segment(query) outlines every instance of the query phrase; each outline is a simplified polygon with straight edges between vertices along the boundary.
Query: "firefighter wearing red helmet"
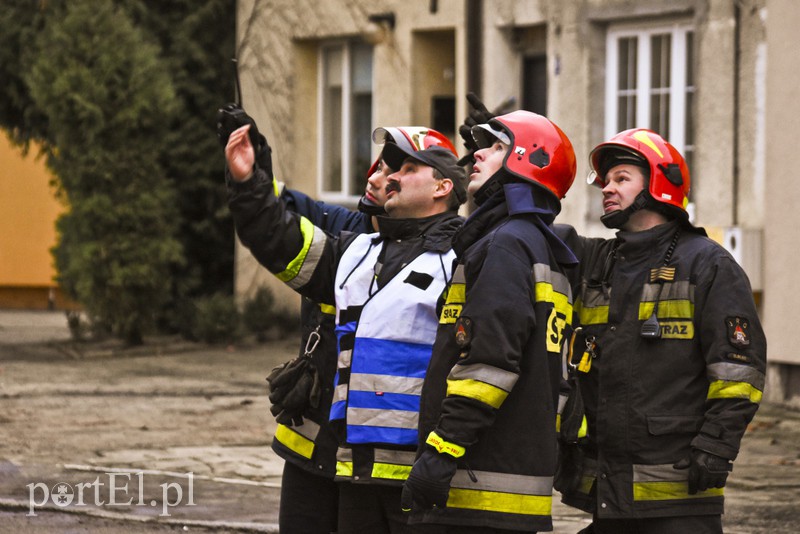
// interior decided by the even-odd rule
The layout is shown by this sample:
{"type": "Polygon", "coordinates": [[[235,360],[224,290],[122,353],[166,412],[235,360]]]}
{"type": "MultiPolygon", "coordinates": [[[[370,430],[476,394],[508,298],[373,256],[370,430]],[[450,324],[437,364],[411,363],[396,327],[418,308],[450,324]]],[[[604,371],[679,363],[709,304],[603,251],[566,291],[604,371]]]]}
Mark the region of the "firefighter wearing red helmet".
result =
{"type": "Polygon", "coordinates": [[[689,223],[686,209],[690,187],[689,169],[680,153],[657,133],[644,129],[632,129],[619,133],[590,152],[591,183],[603,189],[603,224],[619,230],[614,239],[579,238],[570,227],[557,227],[580,259],[579,275],[575,283],[576,337],[570,358],[584,406],[588,432],[585,439],[561,442],[561,464],[555,487],[562,492],[564,502],[593,514],[593,524],[582,532],[605,533],[632,532],[642,533],[687,532],[721,533],[725,484],[748,423],[759,406],[765,381],[766,343],[747,276],[728,252],[707,237],[705,231],[689,223]]]}
{"type": "Polygon", "coordinates": [[[552,482],[556,466],[556,413],[561,372],[560,359],[564,329],[572,320],[572,296],[565,269],[577,263],[573,254],[549,228],[575,176],[576,164],[572,146],[566,135],[548,118],[526,111],[516,111],[474,127],[473,132],[477,144],[467,190],[478,206],[452,240],[458,257],[452,279],[440,301],[439,326],[420,401],[420,445],[417,459],[403,489],[403,506],[412,524],[442,525],[446,532],[474,534],[551,531],[552,482]]]}

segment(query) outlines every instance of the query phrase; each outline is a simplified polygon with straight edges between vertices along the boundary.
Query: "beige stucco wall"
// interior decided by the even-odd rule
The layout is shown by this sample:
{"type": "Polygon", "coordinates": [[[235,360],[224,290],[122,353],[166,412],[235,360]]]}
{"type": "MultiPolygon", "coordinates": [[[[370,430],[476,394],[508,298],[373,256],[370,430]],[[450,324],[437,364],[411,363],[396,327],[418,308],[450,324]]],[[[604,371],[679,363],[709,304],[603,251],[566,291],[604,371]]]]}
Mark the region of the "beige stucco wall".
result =
{"type": "MultiPolygon", "coordinates": [[[[790,121],[798,115],[797,25],[800,20],[800,2],[791,0],[651,0],[484,0],[482,15],[482,98],[491,108],[511,96],[520,99],[521,51],[518,29],[541,28],[547,56],[548,114],[572,139],[578,159],[578,176],[565,201],[560,221],[572,224],[584,235],[612,235],[596,221],[599,193],[585,185],[589,149],[604,140],[605,42],[608,25],[623,22],[650,22],[689,21],[695,28],[696,122],[692,196],[696,210],[696,221],[722,240],[726,229],[735,224],[745,231],[749,269],[763,281],[762,316],[770,343],[770,359],[800,363],[800,357],[790,347],[792,304],[800,296],[792,278],[798,212],[793,205],[798,187],[791,168],[795,150],[790,121]]],[[[245,104],[273,145],[276,174],[292,186],[315,195],[317,175],[317,42],[333,37],[355,37],[366,29],[368,14],[392,11],[396,16],[396,27],[374,51],[374,96],[373,125],[427,123],[425,101],[438,90],[456,94],[456,118],[466,116],[466,74],[468,61],[478,61],[466,55],[465,9],[468,3],[462,0],[439,0],[437,13],[428,12],[432,3],[389,0],[274,0],[270,2],[240,1],[238,17],[245,104]],[[443,36],[447,44],[434,59],[426,59],[426,42],[443,36]]],[[[236,291],[246,292],[267,281],[282,287],[239,248],[236,291]]],[[[286,289],[284,302],[293,303],[298,299],[286,289]]]]}
{"type": "Polygon", "coordinates": [[[766,125],[768,142],[766,148],[766,188],[764,216],[764,264],[765,276],[764,305],[764,322],[769,344],[769,357],[772,362],[791,362],[800,365],[800,353],[796,348],[797,310],[796,303],[800,302],[800,286],[797,282],[798,248],[800,244],[800,211],[797,206],[800,193],[797,177],[797,162],[798,145],[795,134],[800,110],[800,55],[798,51],[798,24],[800,20],[800,3],[795,0],[768,0],[766,34],[768,47],[766,125]]]}

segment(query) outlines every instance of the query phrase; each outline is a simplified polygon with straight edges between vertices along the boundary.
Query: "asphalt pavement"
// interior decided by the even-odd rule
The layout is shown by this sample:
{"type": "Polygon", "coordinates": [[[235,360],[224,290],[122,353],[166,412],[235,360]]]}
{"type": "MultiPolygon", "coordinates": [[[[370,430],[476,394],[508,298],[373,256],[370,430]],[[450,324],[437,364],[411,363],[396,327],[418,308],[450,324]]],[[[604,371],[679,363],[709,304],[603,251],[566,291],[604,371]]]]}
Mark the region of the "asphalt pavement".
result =
{"type": "MultiPolygon", "coordinates": [[[[296,339],[218,347],[188,343],[176,338],[147,339],[145,346],[131,349],[114,342],[80,344],[71,342],[64,314],[57,312],[0,312],[0,532],[73,533],[216,532],[276,532],[282,461],[269,448],[276,424],[269,414],[264,378],[272,367],[296,355],[296,339]]],[[[726,491],[725,532],[730,534],[795,533],[800,522],[800,412],[789,406],[764,404],[750,426],[726,491]]],[[[590,522],[585,514],[561,505],[554,494],[555,533],[575,533],[590,522]]]]}

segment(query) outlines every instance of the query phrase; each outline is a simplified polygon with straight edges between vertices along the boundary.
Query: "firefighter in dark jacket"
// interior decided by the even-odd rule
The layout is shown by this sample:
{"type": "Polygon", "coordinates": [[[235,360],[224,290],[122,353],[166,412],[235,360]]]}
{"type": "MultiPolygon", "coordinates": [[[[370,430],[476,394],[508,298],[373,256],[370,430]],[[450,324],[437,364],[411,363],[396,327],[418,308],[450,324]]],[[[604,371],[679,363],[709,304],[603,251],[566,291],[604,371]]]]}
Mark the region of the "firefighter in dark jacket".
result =
{"type": "Polygon", "coordinates": [[[578,238],[570,228],[560,228],[581,261],[575,308],[581,328],[572,357],[588,424],[588,435],[579,455],[562,455],[571,462],[584,455],[583,466],[564,465],[564,472],[579,472],[563,489],[563,501],[594,514],[593,523],[585,532],[604,533],[722,533],[723,489],[747,426],[758,408],[765,382],[766,342],[746,275],[729,253],[688,222],[687,209],[690,175],[682,155],[659,135],[643,128],[623,131],[593,150],[589,160],[596,175],[595,184],[603,188],[604,225],[619,229],[614,240],[578,238]]]}
{"type": "MultiPolygon", "coordinates": [[[[334,480],[336,468],[337,437],[329,421],[329,415],[337,366],[337,340],[335,332],[335,306],[303,298],[301,302],[301,329],[300,358],[308,353],[320,386],[319,399],[315,406],[309,402],[298,411],[282,414],[271,447],[285,462],[281,483],[281,495],[279,521],[281,532],[311,534],[333,532],[337,530],[338,500],[338,485],[334,480]]],[[[392,172],[380,154],[368,171],[366,188],[356,211],[314,200],[301,192],[283,187],[276,181],[287,209],[306,218],[330,235],[337,235],[343,232],[355,234],[376,232],[378,225],[376,217],[386,215],[384,208],[387,179],[392,172]]],[[[422,127],[384,127],[374,130],[373,141],[380,145],[391,142],[413,151],[441,145],[456,154],[455,148],[446,136],[435,130],[422,127]]]]}
{"type": "Polygon", "coordinates": [[[403,491],[403,507],[410,512],[411,521],[444,525],[446,533],[534,532],[551,530],[552,483],[556,465],[556,418],[564,328],[572,319],[572,295],[564,269],[577,263],[573,254],[549,228],[574,178],[577,164],[569,138],[547,118],[527,111],[515,111],[473,128],[478,146],[468,188],[478,206],[452,240],[458,257],[452,281],[442,299],[434,353],[425,379],[421,402],[419,454],[403,491]]]}
{"type": "Polygon", "coordinates": [[[330,419],[339,437],[335,478],[340,482],[338,533],[366,532],[428,532],[423,528],[410,527],[400,511],[400,486],[410,470],[416,445],[419,393],[435,335],[437,298],[446,285],[454,255],[450,243],[452,234],[462,223],[456,212],[466,196],[456,155],[446,147],[434,146],[407,154],[397,143],[385,143],[384,160],[389,161],[388,151],[405,154],[396,171],[388,176],[385,210],[391,217],[379,217],[380,233],[328,236],[306,218],[290,212],[276,195],[271,177],[256,165],[246,129],[233,131],[226,147],[230,204],[239,237],[259,262],[299,293],[318,302],[335,302],[339,356],[330,419]]]}

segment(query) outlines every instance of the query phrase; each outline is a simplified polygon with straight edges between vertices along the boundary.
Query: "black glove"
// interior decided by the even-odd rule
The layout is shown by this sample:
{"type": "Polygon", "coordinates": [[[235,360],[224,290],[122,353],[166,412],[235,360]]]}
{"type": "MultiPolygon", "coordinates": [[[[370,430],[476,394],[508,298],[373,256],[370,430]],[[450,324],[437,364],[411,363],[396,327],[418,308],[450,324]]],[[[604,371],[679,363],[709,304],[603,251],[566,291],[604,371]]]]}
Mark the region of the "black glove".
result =
{"type": "Polygon", "coordinates": [[[582,481],[585,455],[582,447],[576,443],[563,443],[559,442],[558,461],[553,485],[555,489],[563,494],[567,494],[575,492],[579,487],[582,481]]]}
{"type": "Polygon", "coordinates": [[[415,505],[423,509],[429,509],[433,507],[446,507],[451,481],[457,469],[457,463],[454,457],[447,454],[437,452],[431,448],[426,448],[422,454],[413,465],[410,475],[403,485],[401,497],[401,507],[404,512],[409,512],[415,505]]]}
{"type": "Polygon", "coordinates": [[[468,154],[461,158],[458,162],[459,166],[474,162],[474,154],[479,148],[472,135],[471,131],[473,126],[486,123],[490,120],[495,117],[495,113],[490,112],[476,94],[471,92],[467,94],[467,98],[472,108],[464,122],[459,128],[459,133],[463,140],[466,148],[469,150],[468,154]]]}
{"type": "Polygon", "coordinates": [[[720,488],[724,487],[729,473],[733,468],[732,464],[728,459],[697,449],[692,449],[690,456],[687,457],[674,464],[674,469],[689,469],[688,480],[688,486],[689,494],[693,495],[700,491],[704,491],[710,488],[720,488]]]}
{"type": "Polygon", "coordinates": [[[250,116],[236,103],[229,103],[218,110],[217,121],[217,135],[222,147],[226,146],[231,133],[239,128],[248,124],[250,125],[249,136],[256,155],[256,162],[260,168],[264,170],[271,179],[273,176],[272,169],[271,148],[267,142],[265,136],[260,133],[254,119],[250,116]]]}
{"type": "Polygon", "coordinates": [[[302,356],[274,368],[267,378],[270,391],[269,399],[272,404],[270,410],[280,424],[293,424],[298,425],[302,423],[302,415],[310,405],[315,408],[319,406],[321,383],[316,368],[310,358],[302,356]]]}

